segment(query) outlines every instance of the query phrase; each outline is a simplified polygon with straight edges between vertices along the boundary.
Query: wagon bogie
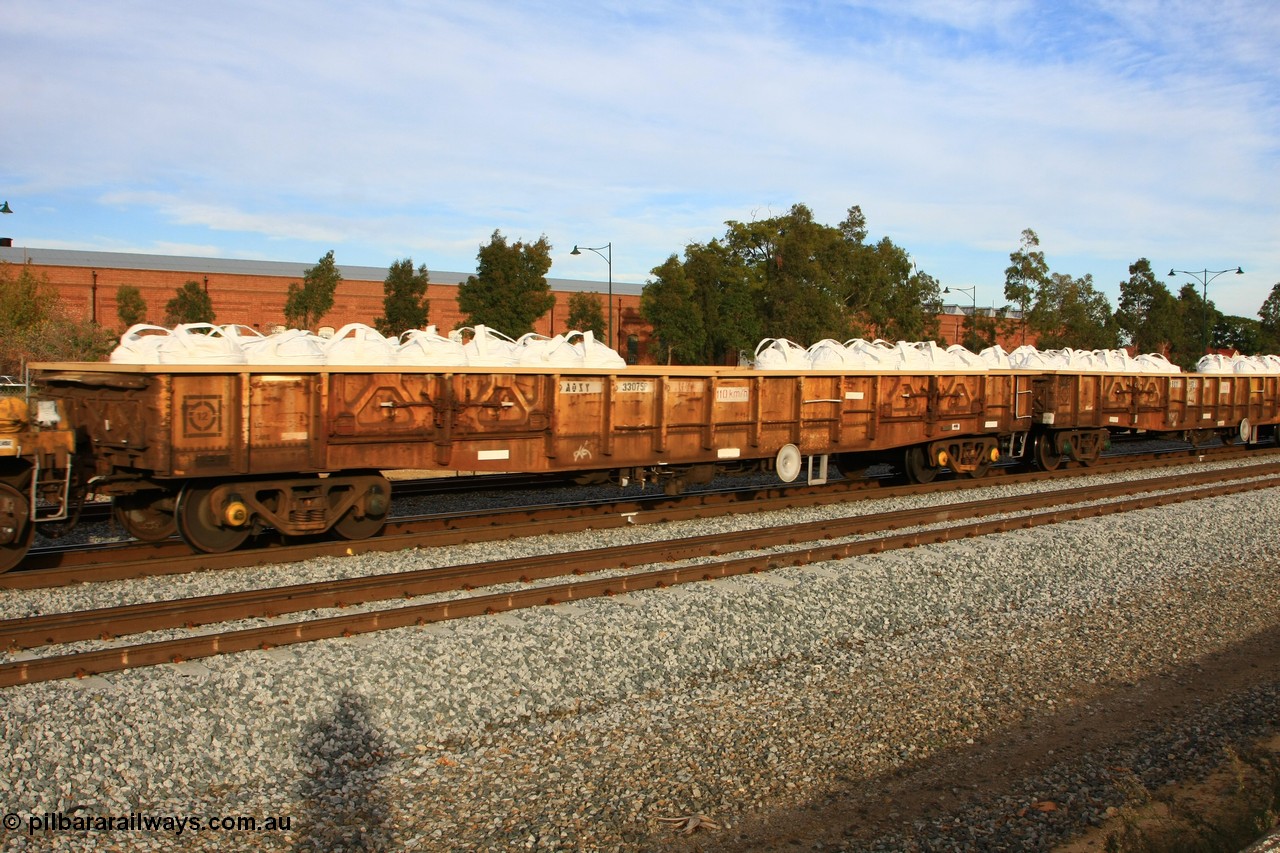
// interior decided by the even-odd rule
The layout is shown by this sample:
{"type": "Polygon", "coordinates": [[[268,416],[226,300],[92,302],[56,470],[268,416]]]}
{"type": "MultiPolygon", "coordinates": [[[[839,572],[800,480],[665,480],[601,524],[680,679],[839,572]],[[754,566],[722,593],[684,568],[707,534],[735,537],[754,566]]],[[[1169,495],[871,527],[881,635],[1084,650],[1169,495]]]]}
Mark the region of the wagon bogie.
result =
{"type": "Polygon", "coordinates": [[[216,553],[236,549],[251,536],[271,527],[284,538],[318,535],[332,530],[344,539],[359,539],[374,535],[382,528],[390,508],[390,483],[378,473],[362,472],[324,477],[310,476],[224,481],[195,480],[187,483],[177,499],[175,515],[179,533],[194,549],[216,553]]]}

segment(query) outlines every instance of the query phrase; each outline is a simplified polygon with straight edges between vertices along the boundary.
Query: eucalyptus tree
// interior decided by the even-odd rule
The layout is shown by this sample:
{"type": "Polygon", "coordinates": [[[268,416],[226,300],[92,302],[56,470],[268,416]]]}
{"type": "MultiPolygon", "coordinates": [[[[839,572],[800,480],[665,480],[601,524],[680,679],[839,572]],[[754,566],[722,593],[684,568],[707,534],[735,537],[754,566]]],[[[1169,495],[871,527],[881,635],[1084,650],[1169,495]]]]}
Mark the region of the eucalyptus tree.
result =
{"type": "Polygon", "coordinates": [[[840,230],[816,223],[810,208],[797,203],[784,215],[748,223],[729,221],[724,243],[751,269],[750,281],[756,290],[763,333],[767,337],[784,337],[806,345],[823,338],[845,338],[850,330],[842,295],[849,289],[846,275],[850,267],[850,251],[840,230]]]}
{"type": "Polygon", "coordinates": [[[1166,355],[1178,333],[1179,323],[1178,304],[1166,285],[1158,279],[1146,258],[1141,258],[1129,266],[1130,278],[1120,283],[1120,299],[1114,318],[1124,340],[1138,353],[1158,352],[1166,355]]]}
{"type": "Polygon", "coordinates": [[[117,317],[126,328],[145,321],[147,313],[147,304],[138,287],[126,284],[118,288],[116,295],[117,317]]]}
{"type": "Polygon", "coordinates": [[[333,308],[336,290],[343,278],[336,265],[334,251],[330,250],[315,265],[304,270],[303,281],[290,283],[288,287],[283,311],[286,323],[291,327],[301,329],[311,329],[333,308]]]}
{"type": "Polygon", "coordinates": [[[591,331],[597,339],[604,340],[605,325],[603,302],[599,293],[575,292],[568,297],[568,316],[566,321],[568,329],[576,331],[591,331]]]}
{"type": "Polygon", "coordinates": [[[1262,347],[1267,352],[1280,354],[1280,281],[1273,286],[1270,293],[1258,312],[1262,337],[1262,347]]]}
{"type": "Polygon", "coordinates": [[[1087,350],[1116,348],[1119,342],[1119,332],[1111,306],[1105,295],[1094,287],[1091,274],[1076,278],[1064,273],[1051,273],[1037,290],[1035,301],[1028,313],[1028,319],[1038,336],[1038,346],[1043,349],[1067,347],[1087,350]]]}
{"type": "Polygon", "coordinates": [[[653,328],[653,337],[656,344],[651,350],[659,362],[686,364],[708,363],[707,348],[707,331],[701,302],[697,297],[694,285],[678,255],[671,254],[665,262],[651,271],[653,278],[644,286],[641,297],[641,314],[653,328]]]}
{"type": "Polygon", "coordinates": [[[535,322],[555,305],[555,298],[545,277],[551,266],[551,246],[544,234],[535,242],[516,241],[510,245],[499,230],[494,230],[489,243],[480,247],[477,256],[477,272],[459,286],[457,300],[467,324],[488,326],[513,337],[532,331],[535,322]]]}
{"type": "Polygon", "coordinates": [[[384,283],[383,315],[375,319],[374,325],[381,334],[396,337],[407,330],[425,327],[429,314],[429,300],[427,296],[429,285],[429,271],[425,265],[420,265],[415,272],[412,259],[407,258],[392,263],[384,283]]]}
{"type": "Polygon", "coordinates": [[[1206,350],[1206,328],[1212,330],[1217,323],[1219,315],[1211,300],[1205,301],[1195,283],[1189,282],[1182,285],[1176,297],[1178,320],[1176,326],[1171,360],[1185,369],[1192,369],[1206,350]]]}
{"type": "Polygon", "coordinates": [[[1048,283],[1049,269],[1037,235],[1032,229],[1028,228],[1022,231],[1019,250],[1010,254],[1011,265],[1006,268],[1004,296],[1021,311],[1022,321],[1022,339],[1021,343],[1025,343],[1029,312],[1039,290],[1048,283]]]}
{"type": "Polygon", "coordinates": [[[212,323],[216,316],[212,306],[212,300],[198,281],[190,280],[177,290],[175,296],[165,304],[165,324],[170,325],[193,323],[212,323]]]}

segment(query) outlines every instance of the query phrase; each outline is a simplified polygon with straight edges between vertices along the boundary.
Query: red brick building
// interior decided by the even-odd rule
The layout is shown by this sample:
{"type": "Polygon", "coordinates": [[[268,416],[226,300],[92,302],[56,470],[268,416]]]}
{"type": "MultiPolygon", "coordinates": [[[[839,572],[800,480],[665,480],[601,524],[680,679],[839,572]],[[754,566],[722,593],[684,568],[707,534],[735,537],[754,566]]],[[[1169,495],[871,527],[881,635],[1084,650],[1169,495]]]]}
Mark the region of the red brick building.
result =
{"type": "MultiPolygon", "coordinates": [[[[301,282],[309,264],[286,262],[61,250],[0,246],[0,261],[16,264],[31,263],[36,272],[57,288],[72,315],[123,331],[117,312],[116,294],[122,285],[137,286],[148,308],[148,322],[162,324],[165,305],[187,281],[197,281],[210,296],[218,324],[239,323],[267,332],[284,323],[284,304],[290,283],[301,282]]],[[[334,307],[320,322],[335,329],[353,321],[371,325],[383,312],[383,284],[389,268],[339,265],[343,280],[336,293],[334,307]]],[[[652,330],[639,311],[641,285],[613,282],[614,348],[632,363],[655,363],[650,344],[652,330]]],[[[428,321],[444,332],[464,324],[456,300],[457,286],[466,280],[468,273],[430,271],[428,321]]],[[[568,299],[573,292],[593,292],[607,300],[608,282],[549,278],[556,305],[535,324],[535,331],[549,336],[568,331],[568,299]]],[[[976,309],[947,304],[940,315],[939,340],[954,343],[963,341],[965,316],[976,309]]],[[[1008,351],[1023,343],[1016,318],[999,341],[1008,351]]]]}
{"type": "MultiPolygon", "coordinates": [[[[284,306],[289,284],[302,282],[305,270],[316,264],[8,247],[0,247],[0,261],[18,264],[28,263],[58,291],[71,315],[123,330],[117,314],[116,294],[123,285],[137,286],[148,308],[148,322],[161,324],[166,304],[187,281],[199,282],[211,298],[217,323],[238,323],[267,332],[284,323],[284,306]]],[[[348,323],[372,324],[383,313],[384,283],[389,268],[339,265],[343,280],[336,291],[334,307],[320,322],[336,329],[348,323]]],[[[614,349],[632,361],[647,362],[651,330],[639,314],[640,286],[613,282],[614,349]]],[[[457,286],[467,279],[467,274],[430,271],[428,321],[444,332],[464,324],[456,300],[457,286]]],[[[549,336],[568,331],[568,297],[574,292],[595,292],[606,303],[609,283],[550,278],[548,282],[556,299],[554,307],[535,324],[535,331],[549,336]]]]}

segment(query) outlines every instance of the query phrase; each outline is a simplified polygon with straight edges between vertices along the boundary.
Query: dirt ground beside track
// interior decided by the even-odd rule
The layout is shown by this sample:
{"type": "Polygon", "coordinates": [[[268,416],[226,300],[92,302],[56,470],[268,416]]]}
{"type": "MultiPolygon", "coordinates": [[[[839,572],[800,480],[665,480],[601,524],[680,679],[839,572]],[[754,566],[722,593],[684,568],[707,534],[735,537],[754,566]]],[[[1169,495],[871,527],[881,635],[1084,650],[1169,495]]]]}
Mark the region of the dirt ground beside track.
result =
{"type": "MultiPolygon", "coordinates": [[[[910,837],[913,823],[956,813],[980,800],[995,800],[1058,766],[1068,767],[1111,749],[1123,748],[1148,732],[1167,729],[1260,686],[1280,684],[1280,626],[1224,651],[1131,685],[1122,685],[1100,692],[1077,694],[1077,701],[1056,714],[1038,716],[1013,729],[992,735],[973,747],[939,756],[885,778],[830,793],[803,807],[755,816],[726,831],[694,835],[674,845],[673,849],[707,851],[796,851],[833,850],[897,833],[910,837]]],[[[1101,850],[1118,817],[1058,848],[1063,853],[1101,850]]],[[[1271,734],[1254,745],[1280,756],[1280,708],[1270,712],[1271,734]]],[[[1188,795],[1208,800],[1222,784],[1211,779],[1187,784],[1188,795]]]]}

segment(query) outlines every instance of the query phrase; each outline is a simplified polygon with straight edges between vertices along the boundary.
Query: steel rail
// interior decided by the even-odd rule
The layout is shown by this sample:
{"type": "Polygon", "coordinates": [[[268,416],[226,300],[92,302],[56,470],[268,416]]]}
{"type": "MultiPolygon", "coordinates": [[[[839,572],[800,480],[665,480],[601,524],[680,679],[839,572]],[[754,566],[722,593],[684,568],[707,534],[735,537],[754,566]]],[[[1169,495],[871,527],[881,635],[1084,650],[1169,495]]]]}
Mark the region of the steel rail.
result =
{"type": "MultiPolygon", "coordinates": [[[[383,535],[360,541],[328,540],[234,551],[223,554],[194,554],[178,540],[162,543],[134,543],[94,553],[97,559],[110,558],[111,563],[72,561],[72,565],[61,565],[62,559],[47,567],[0,573],[0,589],[33,589],[80,583],[304,561],[322,556],[339,557],[368,552],[435,547],[521,537],[547,533],[547,519],[555,519],[557,532],[610,528],[651,521],[714,517],[727,507],[738,512],[755,512],[835,501],[915,495],[923,491],[937,493],[987,486],[1086,476],[1103,472],[1176,467],[1209,458],[1201,450],[1160,451],[1155,458],[1117,457],[1115,462],[1052,472],[1011,473],[1003,471],[981,478],[961,478],[917,486],[888,486],[864,480],[839,481],[823,486],[758,486],[735,490],[699,492],[680,496],[629,497],[623,499],[392,519],[383,535]],[[142,556],[127,557],[131,549],[142,556]]],[[[1216,459],[1280,455],[1280,450],[1223,448],[1223,453],[1209,455],[1216,459]]]]}
{"type": "MultiPolygon", "coordinates": [[[[1074,507],[992,521],[982,521],[849,542],[804,547],[796,550],[728,559],[681,568],[667,568],[545,586],[514,592],[472,596],[461,599],[400,607],[128,646],[9,662],[0,666],[0,687],[211,656],[217,654],[356,634],[598,596],[662,587],[851,557],[1032,527],[1262,489],[1280,486],[1280,474],[1245,482],[1223,483],[1111,502],[1074,507]]],[[[989,515],[992,511],[990,502],[969,505],[961,515],[989,515]]],[[[570,558],[577,565],[579,554],[554,555],[561,567],[570,558]]],[[[938,506],[939,520],[947,521],[959,517],[938,506]]]]}
{"type": "Polygon", "coordinates": [[[17,649],[95,639],[106,639],[136,633],[252,618],[268,618],[299,611],[357,605],[369,602],[455,591],[515,581],[531,581],[564,575],[565,560],[572,559],[575,574],[660,562],[670,562],[821,539],[831,539],[1090,500],[1264,476],[1280,476],[1280,464],[1223,472],[1217,471],[1098,486],[1087,486],[1029,495],[968,502],[785,525],[572,552],[307,583],[229,593],[0,620],[0,648],[17,649]]]}

